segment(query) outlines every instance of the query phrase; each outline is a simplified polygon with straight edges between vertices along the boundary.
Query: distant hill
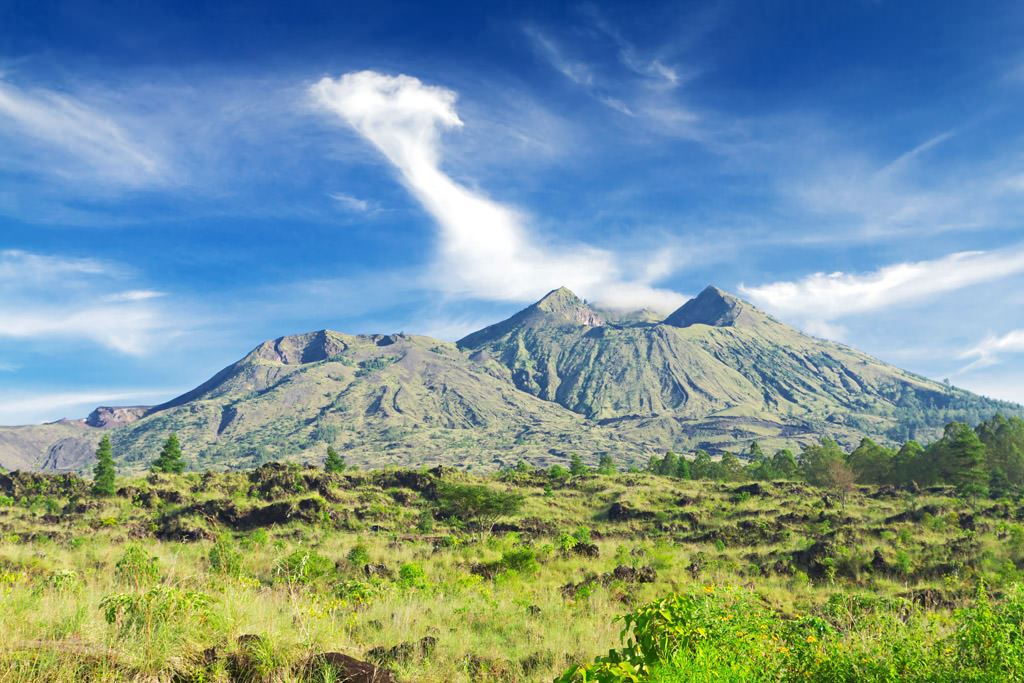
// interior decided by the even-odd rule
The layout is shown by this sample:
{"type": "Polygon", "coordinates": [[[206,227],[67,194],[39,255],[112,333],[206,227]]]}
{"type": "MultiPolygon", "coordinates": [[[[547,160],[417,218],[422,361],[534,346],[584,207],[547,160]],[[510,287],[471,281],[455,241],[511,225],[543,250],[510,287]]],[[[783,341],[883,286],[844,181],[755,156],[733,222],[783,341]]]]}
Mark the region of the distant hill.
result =
{"type": "Polygon", "coordinates": [[[0,466],[71,471],[88,467],[100,433],[111,432],[122,470],[144,470],[170,432],[178,432],[191,465],[197,469],[246,467],[277,459],[319,460],[330,443],[358,465],[451,463],[488,469],[525,459],[542,465],[563,461],[573,451],[588,457],[607,452],[623,462],[640,462],[665,449],[736,450],[757,439],[766,448],[799,446],[826,434],[851,447],[865,434],[885,441],[933,438],[948,420],[978,421],[996,412],[1024,414],[1022,407],[985,398],[903,371],[843,345],[809,337],[718,288],[709,287],[662,321],[649,311],[627,313],[598,310],[562,287],[512,317],[469,335],[456,344],[405,334],[357,336],[325,330],[267,341],[195,389],[158,407],[100,408],[85,420],[0,429],[0,466]]]}

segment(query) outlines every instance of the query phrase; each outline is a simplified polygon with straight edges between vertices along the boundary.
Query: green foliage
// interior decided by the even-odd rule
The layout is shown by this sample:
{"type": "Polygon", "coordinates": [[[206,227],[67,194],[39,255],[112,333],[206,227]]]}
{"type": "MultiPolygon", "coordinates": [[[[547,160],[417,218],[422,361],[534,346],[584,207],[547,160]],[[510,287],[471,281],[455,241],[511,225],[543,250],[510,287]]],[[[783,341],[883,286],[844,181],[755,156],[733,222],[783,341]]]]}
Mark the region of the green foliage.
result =
{"type": "Polygon", "coordinates": [[[346,464],[344,459],[333,446],[328,446],[324,468],[326,472],[333,473],[339,473],[345,470],[346,464]]]}
{"type": "Polygon", "coordinates": [[[93,470],[93,492],[99,496],[112,496],[116,491],[116,472],[113,457],[112,445],[108,435],[104,435],[100,441],[96,454],[96,464],[93,470]]]}
{"type": "Polygon", "coordinates": [[[409,589],[426,589],[429,585],[425,571],[421,565],[417,563],[405,563],[400,566],[399,570],[397,583],[401,587],[409,589]]]}
{"type": "Polygon", "coordinates": [[[302,585],[312,583],[327,576],[333,572],[334,566],[330,559],[312,550],[299,548],[280,560],[275,569],[276,574],[289,584],[298,584],[302,585]]]}
{"type": "Polygon", "coordinates": [[[115,565],[115,578],[121,583],[129,585],[136,589],[142,588],[158,581],[160,576],[159,559],[154,555],[149,554],[141,545],[133,543],[126,546],[122,555],[115,565]]]}
{"type": "Polygon", "coordinates": [[[617,471],[614,459],[610,454],[604,453],[599,456],[598,465],[596,470],[599,474],[606,475],[614,475],[617,471]]]}
{"type": "Polygon", "coordinates": [[[370,555],[367,546],[362,542],[358,542],[347,553],[346,558],[350,565],[354,567],[361,567],[370,562],[370,555]]]}
{"type": "Polygon", "coordinates": [[[574,453],[570,458],[570,464],[569,471],[572,476],[580,476],[587,473],[588,469],[579,455],[574,453]]]}
{"type": "Polygon", "coordinates": [[[954,484],[960,494],[970,496],[984,495],[987,491],[988,476],[985,467],[986,448],[976,432],[964,423],[952,423],[946,426],[943,437],[929,448],[929,455],[938,473],[938,480],[954,484]]]}
{"type": "Polygon", "coordinates": [[[434,517],[432,511],[425,509],[420,511],[417,517],[416,528],[418,533],[425,534],[431,533],[434,528],[434,517]]]}
{"type": "Polygon", "coordinates": [[[526,547],[518,547],[505,551],[502,555],[499,565],[502,570],[523,574],[531,574],[537,571],[539,564],[537,560],[536,552],[532,548],[526,547]]]}
{"type": "Polygon", "coordinates": [[[845,454],[835,441],[829,438],[825,438],[819,443],[806,446],[803,450],[800,457],[800,468],[803,478],[814,485],[826,486],[831,482],[832,470],[836,463],[845,463],[845,454]]]}
{"type": "Polygon", "coordinates": [[[228,534],[221,534],[216,539],[208,554],[208,558],[211,568],[214,572],[234,577],[241,575],[242,559],[242,554],[228,534]]]}
{"type": "Polygon", "coordinates": [[[548,468],[547,475],[552,481],[559,482],[563,482],[571,476],[570,471],[560,465],[555,464],[548,468]]]}
{"type": "Polygon", "coordinates": [[[180,473],[184,471],[185,465],[179,440],[176,433],[172,433],[165,442],[160,454],[156,460],[152,463],[151,468],[152,472],[165,473],[180,473]]]}
{"type": "Polygon", "coordinates": [[[158,586],[141,593],[117,593],[106,596],[101,600],[100,607],[108,624],[114,625],[122,638],[143,632],[152,633],[167,625],[171,621],[198,617],[203,620],[209,617],[209,609],[214,601],[207,595],[200,592],[184,590],[170,586],[158,586]]]}
{"type": "Polygon", "coordinates": [[[930,635],[936,624],[907,603],[870,596],[833,595],[823,610],[828,620],[816,616],[786,617],[771,610],[754,594],[740,589],[722,589],[711,586],[648,603],[621,618],[623,647],[612,650],[589,665],[572,667],[556,683],[618,683],[706,681],[861,681],[882,683],[892,681],[1019,681],[1024,665],[1024,595],[1016,588],[1004,601],[994,605],[981,584],[974,604],[954,613],[955,632],[931,645],[930,635]]]}
{"type": "Polygon", "coordinates": [[[892,480],[895,454],[892,450],[879,445],[869,438],[865,437],[861,441],[857,448],[848,455],[847,462],[852,470],[858,482],[879,484],[888,482],[892,480]]]}
{"type": "Polygon", "coordinates": [[[522,496],[516,493],[499,491],[482,484],[462,484],[446,482],[439,482],[437,488],[437,504],[442,514],[469,523],[474,523],[489,530],[498,518],[515,515],[520,510],[523,500],[522,496]]]}

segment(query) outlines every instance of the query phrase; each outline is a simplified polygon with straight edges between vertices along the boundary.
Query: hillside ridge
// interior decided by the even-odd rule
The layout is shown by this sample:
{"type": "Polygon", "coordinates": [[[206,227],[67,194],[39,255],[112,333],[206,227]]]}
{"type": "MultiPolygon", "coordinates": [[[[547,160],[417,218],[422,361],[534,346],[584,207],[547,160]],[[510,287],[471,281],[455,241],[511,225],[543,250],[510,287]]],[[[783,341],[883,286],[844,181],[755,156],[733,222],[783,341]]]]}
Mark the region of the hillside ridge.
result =
{"type": "Polygon", "coordinates": [[[614,321],[565,287],[556,289],[512,316],[452,342],[405,334],[352,335],[326,329],[267,340],[192,390],[154,407],[102,407],[82,421],[0,429],[0,466],[63,471],[88,469],[99,434],[111,433],[123,470],[143,470],[171,432],[178,433],[195,469],[248,467],[272,460],[318,461],[329,444],[343,451],[354,465],[452,464],[491,469],[526,460],[540,465],[564,461],[571,453],[616,453],[635,463],[666,450],[736,451],[756,439],[766,447],[797,447],[827,435],[850,447],[866,436],[890,442],[914,437],[928,441],[950,418],[977,422],[998,411],[1021,414],[1020,406],[992,400],[906,372],[846,346],[804,335],[725,291],[711,285],[661,321],[648,312],[620,313],[614,321]]]}

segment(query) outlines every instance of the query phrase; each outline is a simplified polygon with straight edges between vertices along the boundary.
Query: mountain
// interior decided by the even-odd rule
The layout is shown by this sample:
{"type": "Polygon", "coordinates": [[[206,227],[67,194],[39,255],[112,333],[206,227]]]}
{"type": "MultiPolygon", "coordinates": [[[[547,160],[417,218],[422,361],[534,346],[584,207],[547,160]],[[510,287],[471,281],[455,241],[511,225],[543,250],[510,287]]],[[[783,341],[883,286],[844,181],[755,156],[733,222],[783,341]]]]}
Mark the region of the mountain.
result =
{"type": "Polygon", "coordinates": [[[122,470],[144,470],[170,432],[177,432],[195,468],[247,467],[275,459],[319,460],[332,443],[355,465],[458,463],[468,468],[507,466],[524,459],[540,464],[562,462],[573,451],[588,456],[609,452],[621,462],[640,462],[665,449],[735,450],[756,439],[766,448],[798,446],[828,434],[850,447],[866,434],[885,441],[933,437],[950,419],[978,420],[998,411],[1020,413],[1021,407],[995,401],[903,371],[843,345],[807,336],[724,291],[710,286],[663,320],[650,312],[599,311],[567,289],[558,289],[511,317],[451,343],[414,335],[351,335],[325,330],[267,341],[190,392],[155,407],[101,408],[84,420],[0,429],[0,466],[74,471],[87,468],[100,434],[110,432],[122,470]]]}

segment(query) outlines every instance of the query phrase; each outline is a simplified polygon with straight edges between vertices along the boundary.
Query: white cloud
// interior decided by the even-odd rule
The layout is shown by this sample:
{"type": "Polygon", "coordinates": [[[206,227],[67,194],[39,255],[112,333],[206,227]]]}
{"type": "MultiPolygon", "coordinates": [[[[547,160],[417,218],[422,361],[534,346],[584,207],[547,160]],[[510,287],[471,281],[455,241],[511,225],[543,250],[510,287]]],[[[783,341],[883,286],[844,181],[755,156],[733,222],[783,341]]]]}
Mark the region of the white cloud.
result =
{"type": "Polygon", "coordinates": [[[153,290],[131,290],[104,296],[103,300],[109,302],[143,301],[162,297],[167,295],[165,293],[153,290]]]}
{"type": "Polygon", "coordinates": [[[568,79],[578,85],[591,86],[594,82],[594,77],[589,66],[584,63],[572,61],[565,56],[559,46],[551,39],[536,28],[528,27],[525,32],[541,55],[557,70],[568,79]]]}
{"type": "MultiPolygon", "coordinates": [[[[0,79],[0,139],[6,139],[12,146],[30,140],[44,148],[61,152],[64,156],[56,159],[48,156],[35,165],[53,174],[69,178],[79,177],[84,169],[86,173],[104,180],[130,186],[140,186],[166,181],[168,173],[167,164],[159,155],[140,140],[140,136],[129,132],[125,124],[113,114],[88,105],[73,96],[44,89],[27,90],[0,79]]],[[[28,156],[40,157],[40,149],[28,151],[28,156]]]]}
{"type": "Polygon", "coordinates": [[[20,339],[51,337],[86,339],[123,353],[141,355],[148,351],[158,339],[166,339],[171,332],[163,312],[150,303],[163,294],[152,290],[109,291],[127,275],[122,268],[94,260],[37,254],[15,250],[0,251],[0,337],[20,339]]]}
{"type": "Polygon", "coordinates": [[[123,389],[18,393],[8,393],[0,394],[0,424],[9,425],[32,424],[64,418],[81,418],[99,405],[126,405],[130,404],[149,405],[161,402],[180,393],[179,389],[123,389]]]}
{"type": "Polygon", "coordinates": [[[406,187],[435,219],[440,227],[439,251],[432,275],[433,285],[451,295],[493,300],[526,301],[564,284],[583,296],[614,306],[647,306],[658,309],[670,309],[684,300],[678,293],[652,287],[651,280],[627,280],[618,258],[611,252],[582,244],[554,245],[543,243],[527,230],[523,214],[457,182],[442,170],[441,131],[464,126],[455,109],[457,93],[442,87],[425,85],[416,78],[365,71],[346,74],[337,79],[324,78],[310,89],[318,105],[336,114],[371,143],[397,168],[406,187]]]}
{"type": "Polygon", "coordinates": [[[965,372],[972,369],[993,365],[999,362],[1001,356],[1007,354],[1024,353],[1024,329],[1017,329],[1000,336],[990,335],[973,347],[963,352],[960,357],[964,359],[976,359],[960,372],[965,372]]]}
{"type": "Polygon", "coordinates": [[[369,212],[372,208],[370,202],[344,193],[337,192],[329,194],[329,197],[347,209],[354,212],[363,213],[369,212]]]}
{"type": "Polygon", "coordinates": [[[924,299],[946,292],[1024,272],[1024,247],[1017,246],[990,252],[962,252],[929,261],[899,263],[866,274],[832,273],[816,273],[797,281],[783,281],[755,287],[739,286],[742,294],[769,311],[804,325],[806,329],[815,328],[817,333],[828,332],[827,323],[847,316],[879,310],[924,299]]]}

